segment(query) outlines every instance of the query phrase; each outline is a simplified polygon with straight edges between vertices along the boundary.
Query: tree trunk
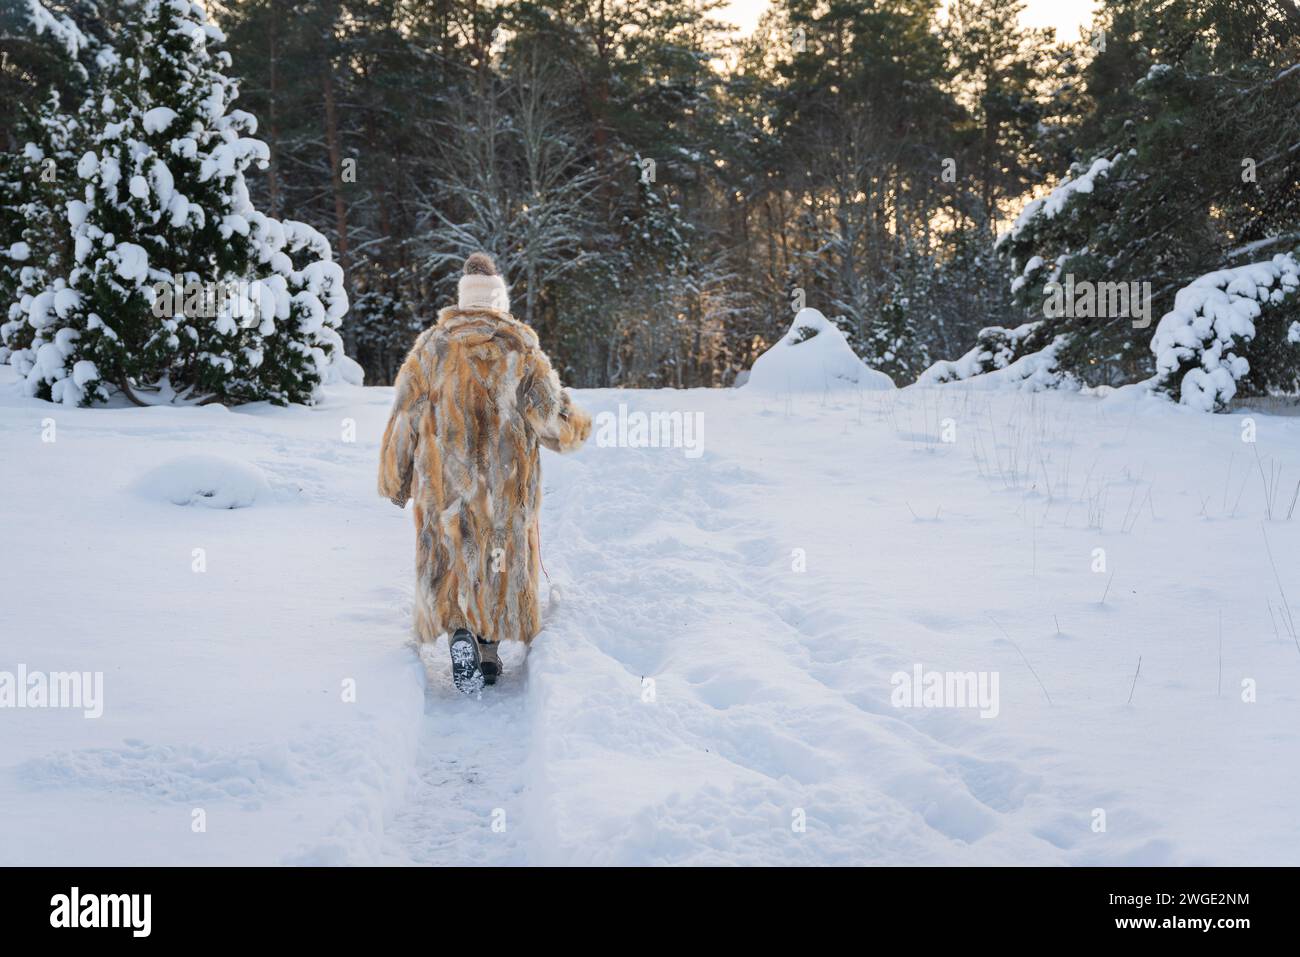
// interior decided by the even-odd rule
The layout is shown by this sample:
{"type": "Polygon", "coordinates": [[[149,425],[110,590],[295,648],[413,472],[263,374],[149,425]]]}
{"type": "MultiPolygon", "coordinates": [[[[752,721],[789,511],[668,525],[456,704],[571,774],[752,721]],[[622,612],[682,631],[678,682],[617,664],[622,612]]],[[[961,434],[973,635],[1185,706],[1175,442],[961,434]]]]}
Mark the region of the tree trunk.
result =
{"type": "Polygon", "coordinates": [[[270,213],[273,218],[281,218],[281,208],[279,172],[279,135],[277,102],[278,98],[278,6],[272,3],[269,27],[269,86],[268,109],[268,134],[267,138],[269,154],[268,183],[270,213]]]}
{"type": "MultiPolygon", "coordinates": [[[[337,239],[336,248],[339,262],[344,274],[344,289],[348,288],[348,278],[349,262],[347,213],[344,199],[341,163],[342,159],[339,138],[335,95],[331,61],[327,55],[322,73],[322,85],[324,100],[327,148],[331,170],[331,180],[335,213],[337,239]]],[[[348,353],[355,353],[355,336],[350,323],[345,323],[342,332],[345,348],[348,353]]]]}

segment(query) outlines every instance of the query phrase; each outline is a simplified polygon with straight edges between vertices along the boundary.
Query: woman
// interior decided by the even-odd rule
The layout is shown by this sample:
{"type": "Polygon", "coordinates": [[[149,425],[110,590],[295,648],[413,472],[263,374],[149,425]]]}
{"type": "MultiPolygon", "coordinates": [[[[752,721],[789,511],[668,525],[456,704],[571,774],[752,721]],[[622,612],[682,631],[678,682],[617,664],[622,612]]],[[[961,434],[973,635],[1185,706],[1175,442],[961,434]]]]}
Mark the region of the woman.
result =
{"type": "Polygon", "coordinates": [[[576,451],[590,435],[591,418],[569,400],[531,328],[510,316],[505,285],[489,255],[476,252],[465,261],[457,307],[442,309],[435,325],[420,336],[398,374],[394,407],[381,445],[379,492],[401,507],[413,498],[417,545],[416,630],[423,643],[449,632],[453,680],[460,692],[475,693],[501,675],[497,644],[506,640],[531,641],[541,627],[538,603],[540,478],[539,443],[556,452],[576,451]]]}

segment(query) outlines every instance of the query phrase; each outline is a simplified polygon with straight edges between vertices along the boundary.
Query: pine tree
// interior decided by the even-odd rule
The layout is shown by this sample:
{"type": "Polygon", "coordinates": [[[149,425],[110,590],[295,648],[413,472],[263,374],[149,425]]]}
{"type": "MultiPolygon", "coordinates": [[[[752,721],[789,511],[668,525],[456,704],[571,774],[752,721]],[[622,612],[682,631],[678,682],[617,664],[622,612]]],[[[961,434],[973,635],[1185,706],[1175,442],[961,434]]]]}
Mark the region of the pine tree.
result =
{"type": "Polygon", "coordinates": [[[1025,5],[1021,0],[954,0],[949,9],[948,29],[956,88],[961,89],[970,118],[962,131],[961,177],[970,182],[971,201],[965,211],[992,239],[1007,200],[1023,194],[1038,174],[1036,150],[1048,106],[1037,96],[1050,63],[1051,30],[1025,30],[1017,23],[1025,5]]]}
{"type": "Polygon", "coordinates": [[[88,92],[97,50],[106,27],[94,0],[28,0],[0,6],[0,99],[12,108],[0,115],[0,161],[0,363],[7,362],[12,352],[29,347],[35,335],[20,304],[23,297],[41,292],[55,276],[67,273],[71,247],[65,224],[66,201],[80,189],[73,171],[78,155],[79,124],[60,105],[80,102],[88,92]],[[84,32],[76,19],[92,21],[84,32]]]}
{"type": "Polygon", "coordinates": [[[63,103],[76,105],[87,94],[96,65],[95,55],[112,25],[98,0],[8,0],[0,5],[0,100],[7,108],[0,112],[0,149],[16,152],[26,140],[28,118],[47,102],[51,93],[57,93],[63,103]]]}
{"type": "MultiPolygon", "coordinates": [[[[1038,351],[1065,337],[1055,356],[1061,367],[1087,382],[1115,384],[1147,378],[1157,369],[1152,339],[1156,326],[1135,327],[1130,316],[1043,317],[1048,283],[1149,283],[1153,319],[1175,308],[1177,293],[1203,276],[1293,250],[1300,239],[1300,124],[1294,107],[1300,76],[1294,67],[1300,44],[1294,18],[1281,7],[1260,10],[1228,0],[1107,0],[1098,16],[1095,52],[1085,71],[1090,107],[1080,121],[1074,144],[1080,159],[1051,194],[1028,205],[997,251],[1015,272],[1013,292],[1028,316],[1039,321],[1033,333],[1017,343],[1026,352],[1038,351]]],[[[1296,306],[1288,298],[1241,356],[1254,350],[1261,360],[1255,376],[1242,376],[1243,389],[1289,388],[1300,373],[1300,352],[1287,337],[1296,306]]],[[[1218,359],[1206,351],[1207,368],[1218,359]]],[[[1196,364],[1201,354],[1179,360],[1196,364]]]]}
{"type": "Polygon", "coordinates": [[[23,111],[23,129],[32,133],[20,152],[0,154],[0,363],[7,362],[15,352],[30,350],[37,332],[28,321],[23,303],[45,290],[56,276],[65,275],[71,263],[71,246],[68,235],[65,210],[69,196],[68,187],[77,158],[77,146],[80,130],[75,119],[61,112],[58,92],[52,91],[34,115],[23,111]]]}
{"type": "Polygon", "coordinates": [[[237,93],[221,31],[209,22],[201,5],[185,0],[129,0],[117,47],[78,116],[87,136],[87,150],[76,165],[85,197],[68,203],[75,265],[38,294],[22,299],[34,336],[29,348],[15,351],[10,361],[25,375],[28,392],[71,405],[104,401],[114,389],[139,404],[146,393],[189,401],[311,401],[318,385],[344,361],[337,329],[348,306],[340,271],[323,236],[303,223],[273,220],[252,208],[243,174],[249,167],[267,160],[267,146],[253,137],[257,122],[249,113],[229,108],[237,93]]]}

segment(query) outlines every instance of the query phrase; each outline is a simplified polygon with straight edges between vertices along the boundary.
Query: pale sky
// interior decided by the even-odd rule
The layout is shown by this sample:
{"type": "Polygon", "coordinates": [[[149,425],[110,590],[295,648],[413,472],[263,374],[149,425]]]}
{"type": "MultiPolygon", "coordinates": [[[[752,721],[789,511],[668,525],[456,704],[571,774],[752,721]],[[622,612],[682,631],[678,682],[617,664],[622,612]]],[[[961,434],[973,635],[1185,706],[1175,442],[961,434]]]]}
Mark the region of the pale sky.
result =
{"type": "MultiPolygon", "coordinates": [[[[1056,28],[1058,39],[1073,40],[1079,38],[1079,26],[1088,23],[1097,0],[1026,0],[1026,8],[1022,16],[1022,24],[1032,27],[1052,26],[1056,28]]],[[[769,0],[731,0],[719,12],[720,18],[737,24],[745,34],[750,32],[756,24],[761,14],[769,5],[769,0]]]]}

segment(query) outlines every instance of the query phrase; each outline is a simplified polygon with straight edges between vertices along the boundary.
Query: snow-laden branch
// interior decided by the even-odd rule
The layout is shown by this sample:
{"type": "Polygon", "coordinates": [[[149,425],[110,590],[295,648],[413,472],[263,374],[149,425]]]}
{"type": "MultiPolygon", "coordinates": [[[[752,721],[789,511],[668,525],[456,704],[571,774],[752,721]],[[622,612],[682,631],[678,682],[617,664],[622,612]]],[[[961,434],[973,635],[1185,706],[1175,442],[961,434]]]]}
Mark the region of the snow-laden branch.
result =
{"type": "MultiPolygon", "coordinates": [[[[1236,394],[1237,384],[1251,369],[1242,347],[1256,336],[1255,322],[1266,305],[1274,305],[1292,297],[1300,285],[1300,264],[1291,253],[1275,255],[1271,260],[1215,271],[1200,277],[1176,293],[1174,308],[1162,317],[1150,344],[1158,369],[1157,377],[1165,388],[1178,392],[1180,403],[1209,412],[1223,409],[1236,394]]],[[[1290,323],[1287,342],[1300,345],[1300,321],[1290,323]]]]}
{"type": "Polygon", "coordinates": [[[68,16],[56,16],[38,0],[27,0],[27,16],[37,36],[47,33],[61,44],[66,53],[71,57],[75,57],[90,44],[85,35],[68,16]]]}
{"type": "Polygon", "coordinates": [[[1058,367],[1058,352],[1069,339],[1065,336],[1058,336],[1043,349],[1021,355],[1022,348],[1042,325],[1041,321],[1026,323],[1013,329],[998,327],[987,327],[978,334],[976,346],[956,360],[944,360],[937,362],[921,373],[917,381],[921,385],[936,385],[959,381],[978,380],[979,387],[1008,388],[1024,391],[1037,391],[1061,386],[1068,378],[1058,367]]]}

